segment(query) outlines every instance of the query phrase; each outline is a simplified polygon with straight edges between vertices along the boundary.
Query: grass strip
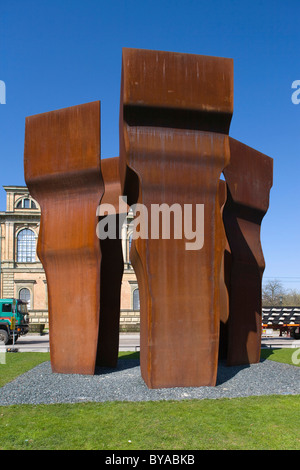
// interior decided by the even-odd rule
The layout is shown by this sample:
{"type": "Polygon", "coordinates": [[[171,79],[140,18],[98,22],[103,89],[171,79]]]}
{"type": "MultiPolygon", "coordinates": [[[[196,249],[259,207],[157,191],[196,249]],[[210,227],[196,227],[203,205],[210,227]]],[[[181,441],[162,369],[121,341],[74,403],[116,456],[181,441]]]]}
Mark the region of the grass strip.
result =
{"type": "Polygon", "coordinates": [[[293,348],[283,348],[279,349],[262,349],[261,352],[261,359],[264,360],[271,360],[277,362],[283,363],[296,366],[299,367],[300,365],[300,347],[299,349],[293,348]]]}
{"type": "Polygon", "coordinates": [[[77,449],[94,450],[213,450],[274,450],[278,449],[293,450],[300,450],[299,420],[300,402],[299,396],[265,396],[229,399],[146,402],[117,402],[45,405],[29,405],[0,407],[1,450],[73,450],[77,449]]]}
{"type": "MultiPolygon", "coordinates": [[[[193,400],[150,402],[120,402],[38,405],[19,405],[0,407],[0,421],[1,433],[0,450],[74,450],[78,449],[95,450],[220,450],[224,449],[231,450],[300,450],[299,424],[300,396],[275,396],[267,396],[210,400],[193,400]]],[[[5,365],[0,365],[0,387],[19,375],[41,363],[50,360],[49,353],[30,353],[7,353],[5,365]]],[[[262,350],[262,358],[293,364],[294,349],[279,349],[277,350],[262,350]]],[[[119,359],[139,359],[139,352],[120,352],[119,359]]]]}

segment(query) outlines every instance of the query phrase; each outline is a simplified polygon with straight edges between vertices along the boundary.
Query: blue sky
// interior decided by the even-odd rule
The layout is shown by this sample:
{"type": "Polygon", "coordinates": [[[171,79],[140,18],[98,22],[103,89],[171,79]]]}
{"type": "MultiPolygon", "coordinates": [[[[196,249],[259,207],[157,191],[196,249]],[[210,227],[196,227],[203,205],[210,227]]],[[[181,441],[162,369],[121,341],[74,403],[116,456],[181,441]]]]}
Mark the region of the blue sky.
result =
{"type": "Polygon", "coordinates": [[[23,172],[24,125],[26,116],[95,100],[101,100],[101,123],[102,158],[118,156],[118,130],[121,58],[122,47],[127,47],[173,51],[234,58],[234,111],[230,132],[231,136],[274,158],[274,183],[271,193],[270,208],[262,223],[262,242],[266,265],[264,280],[271,278],[281,279],[285,287],[300,289],[300,256],[299,241],[300,217],[298,193],[300,174],[300,106],[292,103],[292,82],[300,79],[299,47],[300,43],[300,0],[228,0],[184,0],[180,1],[164,0],[114,0],[0,0],[0,79],[6,83],[6,105],[0,105],[0,210],[5,210],[5,192],[2,185],[25,185],[23,172]]]}

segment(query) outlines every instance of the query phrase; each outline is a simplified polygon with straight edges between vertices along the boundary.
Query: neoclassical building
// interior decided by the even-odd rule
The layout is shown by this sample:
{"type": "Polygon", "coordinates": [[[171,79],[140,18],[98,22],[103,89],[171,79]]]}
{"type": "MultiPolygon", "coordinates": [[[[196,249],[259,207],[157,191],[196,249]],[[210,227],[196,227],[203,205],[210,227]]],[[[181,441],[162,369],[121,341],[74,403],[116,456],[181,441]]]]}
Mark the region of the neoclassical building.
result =
{"type": "MultiPolygon", "coordinates": [[[[41,214],[39,204],[30,195],[26,186],[3,186],[6,193],[6,210],[0,213],[0,298],[20,298],[28,302],[31,322],[48,324],[47,280],[41,263],[36,254],[36,248],[41,214]]],[[[121,293],[121,310],[120,329],[134,331],[139,329],[139,292],[136,277],[129,259],[129,252],[131,243],[133,215],[130,211],[122,229],[122,242],[124,261],[124,270],[121,293]]]]}

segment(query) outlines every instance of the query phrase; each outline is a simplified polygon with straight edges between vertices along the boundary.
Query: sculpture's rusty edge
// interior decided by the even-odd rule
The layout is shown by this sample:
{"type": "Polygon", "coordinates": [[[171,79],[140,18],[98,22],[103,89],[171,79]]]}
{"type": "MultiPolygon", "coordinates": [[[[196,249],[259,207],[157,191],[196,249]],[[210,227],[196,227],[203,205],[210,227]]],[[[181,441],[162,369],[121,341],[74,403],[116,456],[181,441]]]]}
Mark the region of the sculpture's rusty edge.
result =
{"type": "Polygon", "coordinates": [[[96,211],[104,191],[100,165],[100,102],[94,102],[29,117],[26,118],[24,163],[25,169],[25,179],[31,195],[38,201],[41,207],[41,220],[38,244],[38,255],[45,269],[48,286],[48,301],[50,332],[50,353],[53,372],[90,374],[94,374],[98,339],[100,300],[100,273],[101,253],[96,231],[97,220],[96,211]]]}
{"type": "Polygon", "coordinates": [[[125,49],[123,55],[120,118],[120,170],[123,192],[129,197],[129,204],[140,202],[151,212],[151,204],[179,203],[183,209],[184,204],[204,204],[205,210],[204,228],[204,246],[201,250],[193,251],[186,250],[186,239],[157,240],[139,238],[133,242],[131,257],[138,279],[141,301],[141,372],[146,383],[150,388],[186,386],[215,385],[217,368],[219,335],[219,301],[220,268],[225,244],[225,235],[221,219],[218,191],[220,173],[229,162],[229,144],[227,135],[232,111],[232,60],[207,57],[125,49]],[[155,93],[148,93],[149,88],[155,83],[155,93]]]}
{"type": "Polygon", "coordinates": [[[262,220],[268,209],[269,203],[269,195],[273,180],[273,159],[234,139],[230,138],[230,165],[224,170],[224,174],[227,186],[227,199],[223,212],[223,218],[228,242],[230,249],[230,256],[225,259],[231,264],[224,267],[226,272],[230,272],[230,278],[227,282],[230,297],[228,325],[227,365],[235,365],[255,363],[260,361],[261,337],[262,282],[262,277],[265,267],[265,263],[261,245],[260,234],[262,220]]]}

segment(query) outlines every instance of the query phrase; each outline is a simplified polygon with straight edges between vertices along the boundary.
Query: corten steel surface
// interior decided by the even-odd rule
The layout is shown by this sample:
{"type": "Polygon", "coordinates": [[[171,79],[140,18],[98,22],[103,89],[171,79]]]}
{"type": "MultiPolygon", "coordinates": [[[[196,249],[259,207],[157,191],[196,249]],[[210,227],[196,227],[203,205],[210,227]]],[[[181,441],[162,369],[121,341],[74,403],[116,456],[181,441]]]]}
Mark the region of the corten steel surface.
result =
{"type": "Polygon", "coordinates": [[[26,118],[24,163],[25,167],[25,179],[31,195],[38,201],[41,207],[41,220],[37,251],[46,273],[48,289],[48,300],[50,335],[50,352],[53,372],[69,373],[94,374],[98,340],[100,301],[100,269],[101,257],[100,244],[96,234],[97,217],[96,212],[104,190],[100,167],[100,102],[94,102],[29,117],[26,118]]]}
{"type": "MultiPolygon", "coordinates": [[[[179,204],[183,214],[185,204],[204,204],[204,247],[200,250],[186,250],[187,239],[174,239],[174,224],[171,224],[171,239],[153,239],[137,239],[132,243],[131,260],[137,276],[140,294],[141,329],[140,338],[142,376],[149,388],[214,385],[216,380],[219,340],[220,269],[225,243],[225,234],[222,222],[218,194],[219,175],[229,162],[229,145],[228,134],[233,105],[233,64],[231,59],[227,59],[165,52],[123,49],[120,119],[120,171],[124,194],[128,196],[129,204],[137,202],[144,204],[151,215],[151,204],[179,204]]],[[[146,224],[151,234],[151,222],[146,224]]]]}
{"type": "Polygon", "coordinates": [[[234,139],[230,138],[230,152],[231,156],[230,165],[223,171],[227,185],[227,200],[223,212],[223,219],[231,254],[230,281],[230,301],[229,306],[227,365],[235,365],[257,363],[260,359],[261,339],[262,277],[265,266],[260,237],[261,222],[269,207],[269,194],[272,186],[273,174],[273,159],[253,149],[234,139]]]}
{"type": "Polygon", "coordinates": [[[121,232],[122,224],[126,217],[128,208],[126,203],[119,213],[119,197],[121,197],[121,188],[119,172],[119,157],[111,158],[102,159],[101,164],[102,175],[104,182],[105,191],[101,203],[102,208],[107,204],[113,205],[115,210],[116,215],[112,214],[106,215],[102,214],[99,220],[108,220],[109,224],[113,218],[116,229],[115,238],[108,238],[100,240],[100,244],[102,257],[101,261],[100,288],[100,315],[98,345],[96,365],[110,367],[116,367],[118,358],[119,342],[120,299],[123,270],[124,266],[123,259],[121,232]]]}

